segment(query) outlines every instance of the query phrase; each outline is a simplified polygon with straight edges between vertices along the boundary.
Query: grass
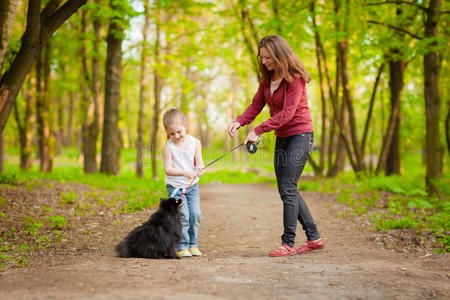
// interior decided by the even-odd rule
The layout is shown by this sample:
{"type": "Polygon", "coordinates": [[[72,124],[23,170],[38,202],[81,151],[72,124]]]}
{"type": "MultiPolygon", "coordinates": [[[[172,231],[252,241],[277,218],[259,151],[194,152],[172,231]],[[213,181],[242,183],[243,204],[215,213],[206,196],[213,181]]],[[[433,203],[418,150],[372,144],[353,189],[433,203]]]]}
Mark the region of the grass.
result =
{"type": "Polygon", "coordinates": [[[356,177],[353,172],[346,172],[335,178],[318,179],[301,183],[301,189],[337,194],[337,201],[347,204],[349,215],[358,215],[367,217],[374,230],[383,231],[395,229],[414,229],[417,235],[423,237],[427,233],[433,233],[441,244],[435,252],[450,252],[450,193],[449,189],[450,183],[450,175],[445,175],[441,178],[440,187],[441,197],[429,197],[425,189],[422,176],[412,172],[406,175],[356,177]]]}

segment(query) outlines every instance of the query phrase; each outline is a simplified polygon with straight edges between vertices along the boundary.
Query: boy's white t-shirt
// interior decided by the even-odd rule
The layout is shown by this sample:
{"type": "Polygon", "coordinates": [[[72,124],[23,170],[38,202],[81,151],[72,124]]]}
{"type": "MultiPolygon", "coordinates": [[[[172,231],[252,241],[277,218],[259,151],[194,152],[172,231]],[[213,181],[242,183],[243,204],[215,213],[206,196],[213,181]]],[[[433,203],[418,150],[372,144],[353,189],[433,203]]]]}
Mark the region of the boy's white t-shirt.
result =
{"type": "MultiPolygon", "coordinates": [[[[191,171],[195,174],[196,172],[196,168],[194,164],[194,160],[196,148],[196,143],[197,139],[194,137],[186,134],[186,138],[188,139],[189,148],[185,150],[179,148],[170,140],[167,141],[167,145],[168,145],[172,155],[172,166],[175,168],[184,170],[191,171]]],[[[176,188],[187,188],[191,181],[184,176],[175,176],[165,175],[165,184],[168,184],[176,188]]],[[[199,178],[197,177],[192,184],[193,185],[198,182],[199,178]]]]}

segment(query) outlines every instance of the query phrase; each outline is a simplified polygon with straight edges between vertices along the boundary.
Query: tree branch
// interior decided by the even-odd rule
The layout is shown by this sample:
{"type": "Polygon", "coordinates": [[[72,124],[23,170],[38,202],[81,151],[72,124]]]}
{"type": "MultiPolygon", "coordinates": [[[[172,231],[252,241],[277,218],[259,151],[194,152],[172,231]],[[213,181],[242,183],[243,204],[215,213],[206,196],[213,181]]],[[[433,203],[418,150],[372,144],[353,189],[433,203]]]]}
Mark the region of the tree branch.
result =
{"type": "Polygon", "coordinates": [[[402,28],[397,27],[390,24],[380,22],[372,20],[368,20],[367,22],[369,23],[386,26],[386,27],[402,32],[407,34],[414,38],[419,39],[417,40],[422,40],[422,38],[402,28]]]}
{"type": "MultiPolygon", "coordinates": [[[[48,39],[65,21],[83,5],[88,1],[86,0],[69,0],[62,6],[58,9],[50,16],[45,20],[42,26],[41,31],[41,44],[45,44],[48,39]]],[[[60,1],[58,0],[53,0],[53,2],[60,1]]]]}
{"type": "Polygon", "coordinates": [[[365,6],[373,6],[389,4],[405,4],[414,6],[427,12],[428,8],[422,5],[419,5],[413,2],[403,1],[384,1],[386,2],[382,2],[366,3],[362,5],[365,6]]]}
{"type": "Polygon", "coordinates": [[[40,25],[40,0],[30,0],[28,4],[27,19],[27,23],[25,32],[22,39],[23,42],[28,42],[32,43],[34,41],[39,37],[40,25]]]}
{"type": "Polygon", "coordinates": [[[361,144],[361,151],[364,158],[366,141],[368,133],[371,118],[377,89],[382,74],[384,69],[385,63],[382,63],[378,70],[377,74],[372,93],[369,107],[366,119],[363,136],[361,144]]]}
{"type": "Polygon", "coordinates": [[[51,0],[44,8],[42,11],[41,16],[41,23],[44,23],[48,17],[52,15],[58,8],[60,5],[62,0],[51,0]]]}

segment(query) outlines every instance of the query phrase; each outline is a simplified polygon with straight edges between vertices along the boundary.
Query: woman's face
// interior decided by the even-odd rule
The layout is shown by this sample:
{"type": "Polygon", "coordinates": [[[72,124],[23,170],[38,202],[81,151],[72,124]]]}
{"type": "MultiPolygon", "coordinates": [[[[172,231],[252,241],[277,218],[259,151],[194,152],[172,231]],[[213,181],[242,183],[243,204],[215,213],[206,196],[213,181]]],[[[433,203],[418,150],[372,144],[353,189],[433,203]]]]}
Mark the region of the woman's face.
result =
{"type": "Polygon", "coordinates": [[[275,67],[275,63],[267,48],[265,47],[261,47],[260,50],[261,63],[270,71],[273,71],[275,67]]]}

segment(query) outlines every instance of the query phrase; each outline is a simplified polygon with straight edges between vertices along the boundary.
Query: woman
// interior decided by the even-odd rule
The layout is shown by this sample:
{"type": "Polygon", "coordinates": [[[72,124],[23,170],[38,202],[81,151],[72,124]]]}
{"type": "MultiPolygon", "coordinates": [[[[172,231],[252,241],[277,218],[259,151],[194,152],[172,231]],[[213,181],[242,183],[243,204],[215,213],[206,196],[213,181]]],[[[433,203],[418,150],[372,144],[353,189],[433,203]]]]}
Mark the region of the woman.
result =
{"type": "Polygon", "coordinates": [[[228,126],[228,132],[231,137],[235,136],[238,129],[242,126],[250,124],[261,111],[267,103],[269,107],[271,118],[254,128],[247,136],[244,142],[258,142],[259,138],[263,133],[275,130],[276,140],[274,162],[278,188],[283,204],[283,223],[284,229],[281,246],[268,255],[273,256],[282,256],[303,253],[323,248],[324,244],[306,204],[298,190],[297,184],[311,151],[314,139],[312,122],[307,101],[306,84],[311,78],[301,61],[284,39],[277,35],[270,35],[263,38],[259,44],[258,58],[261,81],[258,89],[251,103],[242,115],[228,126]],[[294,245],[297,223],[297,219],[301,222],[307,238],[306,244],[295,250],[294,245]]]}

